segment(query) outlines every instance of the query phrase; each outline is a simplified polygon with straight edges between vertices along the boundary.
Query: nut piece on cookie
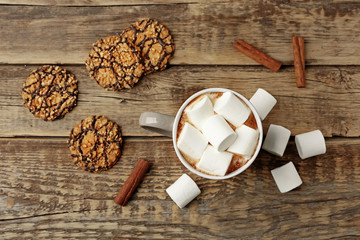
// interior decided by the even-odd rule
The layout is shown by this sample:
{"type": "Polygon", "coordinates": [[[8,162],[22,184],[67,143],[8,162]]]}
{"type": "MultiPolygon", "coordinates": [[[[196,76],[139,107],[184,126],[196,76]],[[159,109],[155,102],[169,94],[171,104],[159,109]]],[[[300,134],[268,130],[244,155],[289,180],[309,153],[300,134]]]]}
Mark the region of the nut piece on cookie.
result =
{"type": "Polygon", "coordinates": [[[95,79],[99,85],[109,90],[113,90],[117,91],[124,88],[132,88],[140,79],[144,72],[144,67],[142,63],[142,58],[140,53],[140,49],[133,44],[125,39],[121,39],[119,35],[114,35],[98,40],[93,47],[86,62],[86,67],[91,77],[95,79]]]}
{"type": "Polygon", "coordinates": [[[38,117],[46,121],[50,120],[61,119],[76,106],[77,102],[78,88],[78,83],[74,75],[59,66],[51,65],[45,65],[31,72],[29,76],[24,83],[22,91],[22,97],[24,100],[25,105],[35,117],[38,117]]]}
{"type": "Polygon", "coordinates": [[[134,23],[120,35],[122,37],[133,43],[140,48],[142,57],[144,58],[145,74],[153,73],[152,72],[164,70],[167,66],[169,59],[173,56],[175,49],[174,41],[169,31],[165,26],[161,24],[156,20],[148,19],[143,19],[145,20],[138,21],[134,23]]]}
{"type": "Polygon", "coordinates": [[[116,123],[111,121],[103,116],[89,116],[83,120],[73,128],[70,134],[69,142],[68,142],[71,155],[74,161],[75,165],[87,171],[94,172],[98,172],[109,169],[115,165],[122,153],[122,142],[123,144],[121,129],[116,123]]]}

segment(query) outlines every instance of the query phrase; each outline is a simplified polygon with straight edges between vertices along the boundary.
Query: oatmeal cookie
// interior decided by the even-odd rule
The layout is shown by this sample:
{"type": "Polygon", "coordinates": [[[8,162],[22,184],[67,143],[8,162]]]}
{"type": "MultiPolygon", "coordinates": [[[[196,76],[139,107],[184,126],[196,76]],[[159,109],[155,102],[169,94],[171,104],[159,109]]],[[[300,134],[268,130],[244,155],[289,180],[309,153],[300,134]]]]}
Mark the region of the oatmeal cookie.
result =
{"type": "Polygon", "coordinates": [[[75,107],[77,103],[78,87],[78,83],[74,75],[59,66],[51,65],[45,65],[31,72],[29,76],[24,83],[22,91],[22,97],[24,100],[25,105],[35,117],[38,117],[46,121],[58,119],[62,118],[75,107]]]}
{"type": "Polygon", "coordinates": [[[86,62],[86,67],[91,77],[95,79],[99,85],[109,90],[114,90],[116,91],[125,88],[132,88],[137,83],[144,72],[144,67],[142,63],[142,59],[139,48],[138,48],[132,43],[131,43],[117,35],[114,35],[98,40],[93,47],[86,62]]]}
{"type": "Polygon", "coordinates": [[[145,20],[138,21],[134,23],[127,29],[121,34],[122,37],[133,43],[140,48],[142,57],[144,58],[145,74],[151,73],[155,71],[159,71],[164,70],[167,66],[169,59],[174,55],[175,47],[173,39],[167,28],[156,20],[148,19],[143,19],[145,20]]]}
{"type": "Polygon", "coordinates": [[[120,127],[115,123],[103,116],[89,116],[83,120],[72,129],[68,143],[71,155],[74,161],[75,165],[87,171],[94,172],[98,172],[109,169],[114,166],[120,157],[122,152],[122,145],[123,141],[120,127]]]}

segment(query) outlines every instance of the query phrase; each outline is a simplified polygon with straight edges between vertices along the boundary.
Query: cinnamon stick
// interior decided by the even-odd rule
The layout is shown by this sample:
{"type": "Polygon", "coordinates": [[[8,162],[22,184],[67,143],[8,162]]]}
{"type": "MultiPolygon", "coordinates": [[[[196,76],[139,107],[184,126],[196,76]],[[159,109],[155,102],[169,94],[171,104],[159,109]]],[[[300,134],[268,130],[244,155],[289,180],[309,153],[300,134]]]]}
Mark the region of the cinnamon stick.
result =
{"type": "Polygon", "coordinates": [[[114,199],[114,202],[122,206],[125,206],[132,194],[135,190],[144,177],[146,173],[150,167],[151,164],[147,161],[142,159],[139,159],[135,167],[130,175],[114,199]]]}
{"type": "Polygon", "coordinates": [[[302,37],[293,36],[292,39],[293,46],[294,64],[295,73],[296,81],[296,86],[299,88],[303,88],[306,86],[305,75],[305,53],[304,42],[304,38],[302,37]]]}
{"type": "Polygon", "coordinates": [[[282,63],[274,59],[256,48],[247,43],[241,39],[238,39],[234,45],[234,48],[261,64],[270,69],[276,72],[281,68],[282,63]]]}

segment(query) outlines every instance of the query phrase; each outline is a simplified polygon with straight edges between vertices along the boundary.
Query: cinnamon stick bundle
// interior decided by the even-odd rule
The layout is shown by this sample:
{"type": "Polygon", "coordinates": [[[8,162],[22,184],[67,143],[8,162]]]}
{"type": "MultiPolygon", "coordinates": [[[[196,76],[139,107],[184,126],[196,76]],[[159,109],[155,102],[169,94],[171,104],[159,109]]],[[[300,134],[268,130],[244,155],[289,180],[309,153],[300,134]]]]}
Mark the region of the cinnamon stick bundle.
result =
{"type": "Polygon", "coordinates": [[[139,159],[135,167],[130,175],[118,193],[114,199],[114,202],[122,206],[125,206],[132,194],[135,190],[144,177],[151,165],[148,161],[141,159],[139,159]]]}
{"type": "Polygon", "coordinates": [[[234,45],[234,48],[261,64],[270,69],[276,72],[278,72],[282,64],[282,63],[278,61],[267,55],[261,51],[247,43],[241,39],[238,39],[234,45]]]}
{"type": "Polygon", "coordinates": [[[293,47],[294,63],[296,82],[296,86],[299,88],[303,88],[306,86],[305,77],[305,53],[304,42],[304,38],[302,37],[293,36],[292,39],[293,47]]]}

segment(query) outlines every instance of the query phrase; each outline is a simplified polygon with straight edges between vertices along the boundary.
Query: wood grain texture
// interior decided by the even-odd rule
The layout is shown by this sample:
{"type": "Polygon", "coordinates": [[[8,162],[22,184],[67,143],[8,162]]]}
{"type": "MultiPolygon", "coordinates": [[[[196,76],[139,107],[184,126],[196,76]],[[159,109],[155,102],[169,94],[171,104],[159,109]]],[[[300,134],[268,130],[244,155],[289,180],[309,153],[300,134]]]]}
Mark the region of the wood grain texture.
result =
{"type": "Polygon", "coordinates": [[[97,174],[88,173],[76,167],[71,161],[65,138],[26,138],[20,139],[2,138],[0,144],[0,235],[7,239],[17,239],[37,237],[50,239],[63,237],[92,239],[96,238],[107,239],[114,238],[161,239],[331,239],[355,239],[360,236],[360,163],[359,155],[360,139],[327,138],[327,154],[302,161],[298,156],[292,139],[282,159],[262,151],[252,166],[240,175],[232,179],[221,181],[208,180],[196,176],[183,167],[172,149],[172,141],[161,138],[125,138],[124,152],[119,162],[109,171],[97,174]],[[113,203],[113,199],[131,171],[138,157],[146,157],[153,165],[126,207],[121,207],[113,203]],[[202,192],[196,199],[183,209],[179,209],[164,190],[183,174],[187,173],[195,180],[202,192]],[[303,181],[302,186],[284,195],[279,192],[269,170],[293,161],[303,181]]]}
{"type": "Polygon", "coordinates": [[[79,82],[79,98],[78,106],[63,119],[50,122],[46,122],[33,116],[24,105],[21,96],[22,85],[30,72],[39,66],[0,66],[0,82],[2,86],[0,90],[0,136],[68,136],[72,128],[86,116],[102,114],[115,121],[120,125],[125,136],[154,136],[155,134],[139,127],[138,120],[141,113],[145,111],[155,111],[175,116],[178,109],[187,98],[196,92],[205,88],[220,87],[231,89],[243,94],[249,100],[258,88],[264,88],[276,97],[278,103],[263,123],[265,132],[270,123],[281,125],[291,130],[293,135],[317,129],[321,130],[325,136],[337,136],[356,137],[360,136],[360,69],[356,67],[308,67],[306,71],[307,81],[307,88],[301,89],[296,88],[293,67],[284,68],[280,73],[274,73],[270,70],[260,67],[242,67],[230,66],[226,67],[204,66],[176,66],[159,73],[152,74],[145,77],[132,89],[118,92],[107,91],[101,87],[89,77],[85,66],[64,66],[67,70],[74,73],[79,82]]]}
{"type": "MultiPolygon", "coordinates": [[[[84,63],[93,43],[100,38],[113,34],[119,33],[133,22],[148,17],[157,19],[168,27],[174,36],[176,47],[176,53],[170,64],[245,65],[258,65],[256,62],[233,49],[233,45],[237,38],[241,38],[269,55],[285,64],[293,64],[291,45],[291,36],[298,35],[305,37],[307,65],[353,65],[359,63],[360,43],[360,2],[339,1],[295,1],[247,1],[243,0],[232,3],[221,2],[217,3],[194,3],[127,6],[72,7],[50,6],[28,6],[4,5],[0,7],[0,24],[1,28],[0,45],[2,52],[0,56],[0,63],[29,64],[47,63],[80,64],[84,63]]],[[[61,1],[52,1],[56,4],[61,1]]]]}
{"type": "Polygon", "coordinates": [[[192,4],[196,3],[213,2],[231,2],[231,0],[149,0],[145,1],[141,0],[120,0],[122,1],[116,0],[0,0],[0,4],[19,5],[23,5],[38,6],[36,5],[45,6],[94,6],[92,7],[101,6],[121,6],[138,5],[171,4],[179,4],[188,3],[192,4]]]}
{"type": "Polygon", "coordinates": [[[333,0],[320,1],[172,0],[126,0],[122,1],[106,0],[0,0],[0,239],[213,239],[299,239],[303,240],[330,239],[360,239],[360,5],[359,1],[333,0]],[[171,140],[140,128],[137,120],[143,111],[157,111],[174,116],[182,103],[195,92],[209,87],[221,87],[235,90],[249,99],[258,88],[263,88],[275,96],[278,103],[263,123],[265,134],[270,123],[281,125],[291,130],[292,135],[318,129],[326,136],[327,154],[304,160],[300,160],[292,137],[282,159],[262,150],[253,165],[239,176],[224,181],[213,181],[198,177],[182,166],[175,154],[171,140]],[[144,77],[135,88],[118,92],[106,91],[90,79],[84,65],[93,42],[108,35],[119,33],[133,22],[148,17],[157,19],[169,28],[175,40],[176,52],[168,70],[144,77]],[[78,106],[62,120],[47,122],[34,118],[24,105],[21,96],[22,85],[31,71],[41,64],[61,64],[78,78],[80,92],[78,106]],[[96,174],[86,172],[76,167],[72,162],[67,144],[69,132],[82,118],[100,113],[121,125],[125,141],[123,156],[111,170],[96,174]],[[179,209],[164,190],[184,173],[190,174],[203,192],[184,209],[179,209]],[[153,164],[127,205],[122,208],[112,201],[139,159],[144,158],[153,164]],[[269,171],[290,161],[294,163],[303,181],[300,187],[285,194],[280,193],[269,171]],[[286,65],[277,73],[265,68],[234,49],[233,45],[238,37],[286,65]],[[295,82],[291,37],[295,35],[305,37],[306,73],[307,88],[297,89],[295,82]]]}

